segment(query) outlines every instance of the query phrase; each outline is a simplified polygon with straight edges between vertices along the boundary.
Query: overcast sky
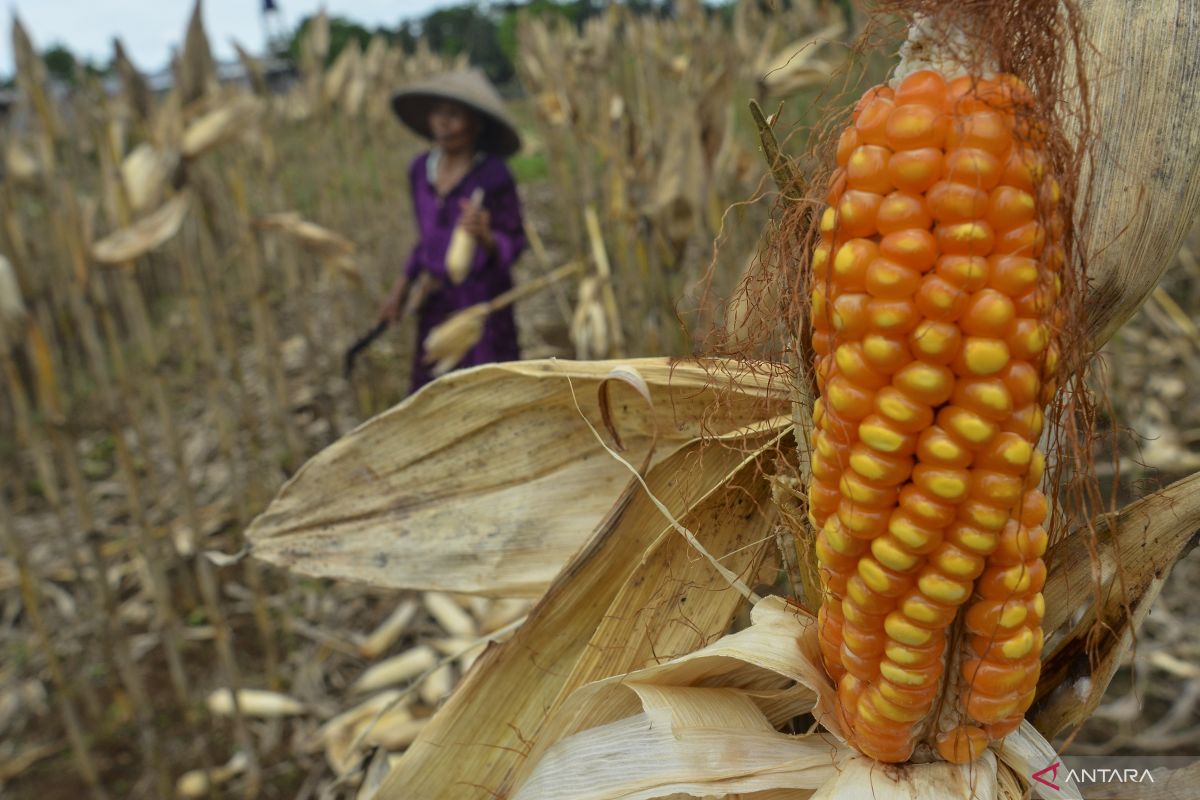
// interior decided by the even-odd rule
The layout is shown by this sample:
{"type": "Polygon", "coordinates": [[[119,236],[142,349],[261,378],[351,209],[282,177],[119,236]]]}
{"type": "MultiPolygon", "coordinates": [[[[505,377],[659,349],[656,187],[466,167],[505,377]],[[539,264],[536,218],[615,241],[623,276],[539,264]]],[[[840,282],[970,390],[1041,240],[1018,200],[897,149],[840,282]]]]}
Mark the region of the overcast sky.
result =
{"type": "MultiPolygon", "coordinates": [[[[62,43],[78,55],[106,64],[111,54],[111,39],[119,35],[135,65],[148,72],[167,66],[172,47],[181,41],[194,0],[7,0],[8,15],[0,15],[5,27],[0,33],[0,74],[10,75],[13,69],[11,38],[7,27],[14,12],[20,17],[39,51],[54,43],[62,43]]],[[[371,28],[381,24],[394,28],[401,19],[420,17],[433,8],[454,4],[459,0],[275,0],[289,29],[322,6],[332,15],[349,17],[371,28]]],[[[253,52],[261,51],[263,40],[261,14],[262,0],[204,0],[204,20],[213,49],[220,60],[235,57],[230,42],[233,37],[253,52]]]]}

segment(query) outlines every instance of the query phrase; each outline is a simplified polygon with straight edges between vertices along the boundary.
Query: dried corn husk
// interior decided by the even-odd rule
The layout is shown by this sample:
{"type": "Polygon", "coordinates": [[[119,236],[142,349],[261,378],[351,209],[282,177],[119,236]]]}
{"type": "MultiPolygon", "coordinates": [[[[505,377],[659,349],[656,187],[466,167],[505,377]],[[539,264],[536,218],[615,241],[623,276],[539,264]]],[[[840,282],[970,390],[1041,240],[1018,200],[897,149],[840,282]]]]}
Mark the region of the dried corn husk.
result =
{"type": "MultiPolygon", "coordinates": [[[[242,715],[252,717],[274,717],[299,715],[307,713],[307,707],[298,700],[283,694],[266,690],[242,689],[237,692],[237,708],[242,715]]],[[[231,716],[234,712],[234,694],[228,689],[218,689],[209,694],[205,702],[210,712],[217,716],[231,716]]]]}
{"type": "Polygon", "coordinates": [[[663,510],[689,529],[736,574],[753,574],[762,560],[769,518],[753,511],[765,507],[766,481],[756,490],[752,476],[760,473],[759,455],[773,451],[782,434],[771,431],[739,437],[736,448],[692,442],[648,471],[645,481],[661,508],[636,484],[629,489],[510,640],[483,653],[458,688],[397,765],[380,797],[486,797],[517,765],[550,710],[581,684],[654,663],[667,654],[691,652],[713,631],[724,630],[743,597],[670,526],[663,510]],[[440,755],[438,742],[464,742],[456,765],[440,755]],[[466,755],[477,751],[469,743],[477,743],[491,754],[485,759],[466,755]],[[684,464],[693,465],[680,482],[684,464]]]}
{"type": "Polygon", "coordinates": [[[317,731],[316,738],[323,748],[330,767],[339,775],[345,774],[358,762],[362,749],[383,744],[390,737],[395,737],[398,733],[405,734],[414,728],[412,715],[404,701],[402,693],[397,689],[379,694],[329,720],[317,731]]]}
{"type": "Polygon", "coordinates": [[[180,148],[184,158],[195,159],[220,144],[242,133],[255,122],[261,108],[260,102],[251,95],[244,95],[230,101],[195,120],[189,124],[184,131],[180,148]]]}
{"type": "Polygon", "coordinates": [[[202,13],[202,0],[196,0],[186,33],[183,50],[175,65],[176,83],[180,91],[182,102],[186,105],[208,94],[217,92],[218,86],[215,63],[203,24],[202,13]]]}
{"type": "Polygon", "coordinates": [[[488,303],[479,303],[455,314],[429,331],[425,339],[423,360],[425,364],[432,365],[432,373],[437,376],[444,375],[456,366],[481,339],[490,309],[488,303]]]}
{"type": "Polygon", "coordinates": [[[164,187],[178,164],[178,154],[156,146],[144,141],[125,157],[121,165],[121,177],[125,187],[131,211],[139,212],[158,203],[162,196],[164,187]]]}
{"type": "Polygon", "coordinates": [[[27,313],[22,294],[21,288],[11,262],[4,256],[0,255],[0,345],[13,341],[16,331],[20,329],[27,313]]]}
{"type": "Polygon", "coordinates": [[[576,357],[580,360],[591,360],[609,357],[611,346],[607,316],[602,300],[600,279],[594,276],[590,276],[580,281],[579,296],[572,320],[570,331],[571,340],[576,350],[576,357]]]}
{"type": "Polygon", "coordinates": [[[383,688],[407,681],[420,675],[434,666],[437,662],[437,655],[429,646],[421,645],[377,664],[368,669],[353,686],[354,691],[361,693],[383,688]]]}
{"type": "Polygon", "coordinates": [[[290,211],[274,213],[258,218],[254,224],[263,229],[280,231],[291,236],[306,249],[318,255],[326,256],[351,255],[356,251],[354,243],[340,234],[303,218],[298,212],[290,211]]]}
{"type": "Polygon", "coordinates": [[[445,377],[332,445],[303,467],[247,532],[254,556],[306,574],[347,578],[383,586],[536,597],[601,519],[630,477],[627,471],[604,454],[577,410],[597,425],[602,420],[599,390],[615,366],[631,366],[644,378],[654,405],[649,411],[626,387],[614,386],[611,419],[632,458],[642,460],[657,432],[657,462],[703,431],[700,420],[710,411],[717,392],[708,370],[741,386],[745,394],[728,396],[728,412],[706,420],[712,434],[726,434],[745,424],[786,413],[788,403],[782,375],[772,379],[768,365],[757,376],[730,362],[671,363],[663,358],[592,364],[536,361],[484,366],[445,377]],[[451,415],[456,425],[432,424],[451,415]]]}
{"type": "Polygon", "coordinates": [[[1195,2],[1174,0],[1158,7],[1155,14],[1131,15],[1124,0],[1085,0],[1082,4],[1088,24],[1087,49],[1095,94],[1093,109],[1096,164],[1090,188],[1096,201],[1089,222],[1088,235],[1090,292],[1087,304],[1090,336],[1097,349],[1142,305],[1168,266],[1200,209],[1200,128],[1194,123],[1200,116],[1200,82],[1190,79],[1200,68],[1200,32],[1194,27],[1179,28],[1174,21],[1195,15],[1195,2]],[[1148,148],[1147,142],[1161,143],[1148,148]]]}
{"type": "Polygon", "coordinates": [[[390,648],[404,631],[415,615],[417,610],[417,604],[415,600],[409,599],[400,603],[384,622],[379,625],[359,646],[359,652],[365,658],[375,658],[390,648]]]}
{"type": "Polygon", "coordinates": [[[201,769],[193,770],[186,773],[179,778],[176,783],[176,793],[185,798],[198,798],[208,796],[213,786],[219,786],[230,781],[245,771],[249,765],[249,760],[244,753],[238,752],[226,764],[216,767],[207,773],[201,769]]]}
{"type": "Polygon", "coordinates": [[[474,637],[478,635],[477,626],[474,620],[455,600],[445,593],[437,592],[427,592],[423,598],[426,608],[442,628],[448,633],[462,637],[474,637]]]}
{"type": "Polygon", "coordinates": [[[152,213],[138,220],[128,227],[115,231],[92,245],[91,254],[96,261],[105,264],[120,264],[129,262],[157,248],[169,240],[178,232],[188,211],[190,198],[188,192],[180,192],[152,213]]]}
{"type": "Polygon", "coordinates": [[[10,136],[5,147],[5,161],[6,175],[18,184],[35,184],[43,169],[36,155],[18,139],[10,136]]]}
{"type": "Polygon", "coordinates": [[[843,60],[841,54],[849,51],[843,47],[835,49],[821,47],[826,43],[840,40],[846,33],[845,19],[839,19],[811,36],[791,43],[765,58],[757,68],[759,82],[772,97],[783,97],[812,86],[822,85],[828,81],[843,60]],[[822,51],[833,51],[825,58],[816,58],[822,51]]]}

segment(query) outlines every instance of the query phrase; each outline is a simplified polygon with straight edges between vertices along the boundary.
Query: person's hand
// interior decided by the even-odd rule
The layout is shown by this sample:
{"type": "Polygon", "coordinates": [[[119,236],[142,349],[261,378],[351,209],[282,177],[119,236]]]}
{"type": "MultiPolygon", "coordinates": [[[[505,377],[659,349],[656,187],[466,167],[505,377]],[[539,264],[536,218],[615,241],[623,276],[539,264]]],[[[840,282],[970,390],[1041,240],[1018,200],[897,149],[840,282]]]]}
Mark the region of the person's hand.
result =
{"type": "Polygon", "coordinates": [[[485,208],[472,206],[467,200],[462,200],[462,210],[459,225],[487,249],[491,250],[494,245],[490,224],[490,214],[485,208]]]}
{"type": "Polygon", "coordinates": [[[388,323],[390,325],[395,323],[401,316],[403,311],[404,299],[401,294],[392,292],[382,306],[379,313],[379,321],[388,323]]]}

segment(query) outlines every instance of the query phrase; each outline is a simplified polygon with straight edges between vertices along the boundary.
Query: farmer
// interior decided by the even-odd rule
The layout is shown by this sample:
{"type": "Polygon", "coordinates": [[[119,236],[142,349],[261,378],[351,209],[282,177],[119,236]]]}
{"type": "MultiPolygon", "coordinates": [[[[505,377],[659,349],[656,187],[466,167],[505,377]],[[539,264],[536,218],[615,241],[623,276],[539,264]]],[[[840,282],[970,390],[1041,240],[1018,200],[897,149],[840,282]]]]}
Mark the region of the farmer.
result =
{"type": "MultiPolygon", "coordinates": [[[[392,105],[400,120],[421,137],[431,140],[432,149],[416,157],[409,166],[409,182],[419,238],[401,274],[397,278],[381,310],[380,319],[391,323],[400,318],[415,285],[417,294],[412,299],[418,315],[418,343],[414,355],[410,391],[415,391],[434,378],[424,360],[424,340],[432,328],[467,307],[489,300],[512,287],[511,268],[526,245],[519,200],[513,178],[503,159],[519,150],[520,138],[495,89],[479,70],[471,69],[441,75],[405,89],[393,96],[392,105]],[[458,285],[449,279],[446,268],[447,252],[456,224],[474,239],[474,257],[465,278],[458,285]],[[482,202],[476,207],[470,200],[482,190],[482,202]]],[[[458,364],[458,368],[518,358],[517,332],[511,305],[489,315],[482,337],[458,364]]]]}

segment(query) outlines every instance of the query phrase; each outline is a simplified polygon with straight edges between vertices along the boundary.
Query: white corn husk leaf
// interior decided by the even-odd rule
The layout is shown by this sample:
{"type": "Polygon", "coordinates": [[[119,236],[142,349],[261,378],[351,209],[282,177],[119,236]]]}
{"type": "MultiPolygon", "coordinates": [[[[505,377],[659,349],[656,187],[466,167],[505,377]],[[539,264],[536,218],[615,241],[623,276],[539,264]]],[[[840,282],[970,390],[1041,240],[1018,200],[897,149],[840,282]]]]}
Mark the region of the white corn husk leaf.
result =
{"type": "MultiPolygon", "coordinates": [[[[308,710],[305,704],[287,695],[267,690],[243,689],[237,692],[237,708],[243,716],[266,718],[306,714],[308,710]]],[[[231,716],[234,712],[234,695],[228,688],[212,691],[206,699],[206,705],[210,712],[217,716],[231,716]]]]}
{"type": "Polygon", "coordinates": [[[629,471],[606,455],[580,414],[597,423],[602,417],[598,392],[616,366],[634,367],[645,380],[653,407],[616,382],[610,393],[612,422],[632,460],[640,461],[657,440],[653,463],[659,463],[704,432],[733,435],[733,420],[746,424],[788,413],[790,407],[782,373],[756,375],[731,362],[672,362],[663,358],[587,364],[541,361],[489,365],[450,374],[349,434],[306,463],[247,532],[254,557],[307,574],[358,580],[380,586],[528,597],[537,597],[609,510],[629,480],[629,471]],[[742,391],[727,393],[723,413],[711,413],[719,392],[733,383],[742,391]]]}
{"type": "Polygon", "coordinates": [[[168,241],[179,231],[190,205],[190,196],[186,191],[178,193],[155,211],[141,218],[128,227],[113,232],[91,246],[92,258],[103,264],[119,264],[131,261],[159,247],[168,241]]]}
{"type": "Polygon", "coordinates": [[[409,680],[432,668],[437,662],[437,654],[427,645],[420,645],[381,662],[368,669],[353,686],[353,691],[361,693],[372,691],[409,680]]]}
{"type": "Polygon", "coordinates": [[[121,164],[121,177],[124,184],[131,209],[135,212],[139,212],[157,203],[162,196],[163,189],[178,162],[178,154],[155,146],[147,142],[143,142],[126,155],[121,164]]]}
{"type": "Polygon", "coordinates": [[[984,756],[972,764],[956,765],[942,762],[908,765],[901,770],[890,768],[866,757],[856,756],[842,762],[835,776],[812,795],[812,800],[865,800],[872,798],[891,800],[997,800],[997,763],[995,755],[990,751],[985,751],[984,756]]]}
{"type": "Polygon", "coordinates": [[[230,101],[198,118],[189,124],[184,131],[180,150],[184,158],[195,159],[220,144],[242,133],[255,122],[262,106],[258,100],[251,95],[244,95],[230,101]]]}

